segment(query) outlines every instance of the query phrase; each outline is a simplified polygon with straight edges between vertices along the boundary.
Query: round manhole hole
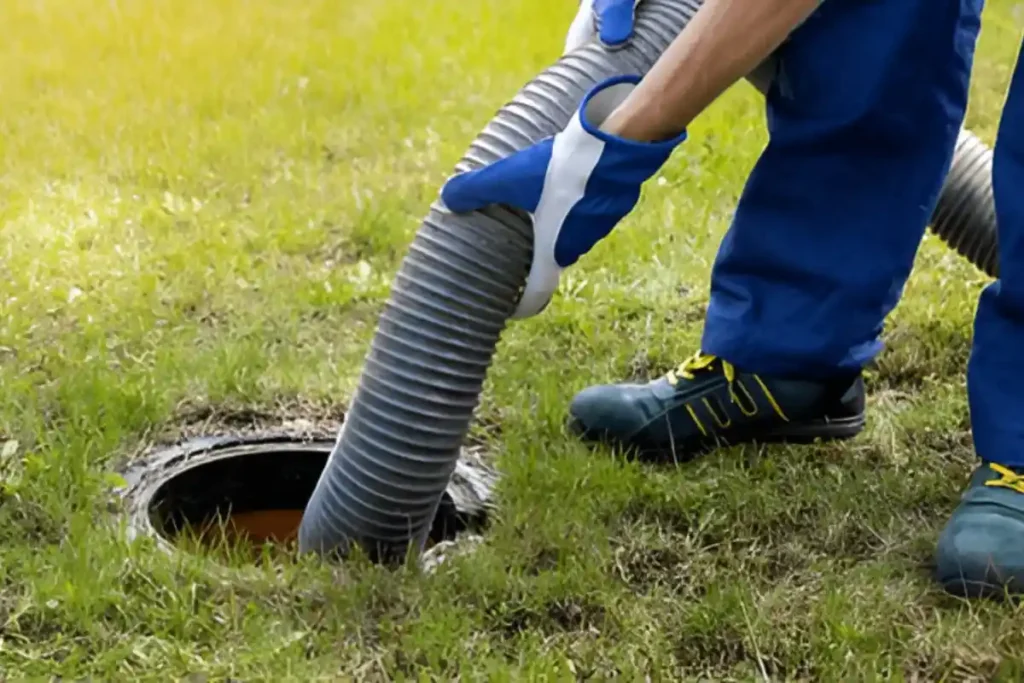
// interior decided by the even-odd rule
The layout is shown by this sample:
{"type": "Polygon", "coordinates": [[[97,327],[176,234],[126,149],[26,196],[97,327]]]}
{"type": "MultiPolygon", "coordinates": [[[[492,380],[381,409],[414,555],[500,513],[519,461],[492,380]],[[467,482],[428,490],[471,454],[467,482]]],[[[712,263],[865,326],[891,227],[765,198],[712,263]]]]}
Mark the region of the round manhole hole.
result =
{"type": "MultiPolygon", "coordinates": [[[[303,441],[285,437],[257,436],[201,438],[158,452],[133,465],[125,475],[127,484],[123,497],[128,505],[130,533],[152,536],[167,549],[233,549],[259,556],[268,545],[275,552],[294,553],[301,516],[335,444],[333,440],[303,441]]],[[[478,529],[485,520],[494,474],[481,463],[463,459],[442,499],[429,536],[431,545],[453,540],[462,531],[478,529]]]]}

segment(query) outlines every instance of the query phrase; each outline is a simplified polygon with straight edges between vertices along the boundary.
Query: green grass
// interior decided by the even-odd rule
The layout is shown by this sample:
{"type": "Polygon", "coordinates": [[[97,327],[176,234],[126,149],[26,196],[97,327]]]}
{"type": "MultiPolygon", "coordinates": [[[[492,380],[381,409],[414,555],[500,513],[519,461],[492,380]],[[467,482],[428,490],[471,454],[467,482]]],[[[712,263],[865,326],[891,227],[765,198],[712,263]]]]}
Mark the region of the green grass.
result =
{"type": "MultiPolygon", "coordinates": [[[[871,381],[870,429],[846,446],[731,450],[675,470],[645,468],[588,451],[561,432],[565,406],[576,391],[591,383],[663,371],[693,351],[699,338],[710,264],[742,184],[765,139],[758,94],[738,85],[708,111],[634,214],[565,278],[565,290],[544,315],[508,327],[483,397],[479,421],[501,428],[492,448],[504,475],[498,513],[483,548],[426,577],[356,564],[341,569],[303,560],[225,575],[216,556],[164,556],[148,543],[128,544],[109,523],[109,470],[201,407],[226,419],[245,409],[314,419],[344,410],[396,266],[447,173],[494,111],[557,56],[575,4],[526,0],[325,2],[274,3],[267,0],[5,0],[0,23],[0,398],[0,669],[8,678],[170,679],[194,674],[247,680],[528,679],[802,678],[815,680],[1017,678],[1024,674],[1024,614],[1011,607],[953,601],[933,586],[926,571],[935,539],[973,463],[963,385],[973,312],[984,278],[929,236],[871,381]]],[[[991,144],[1020,34],[1012,0],[989,0],[967,125],[991,144]]]]}

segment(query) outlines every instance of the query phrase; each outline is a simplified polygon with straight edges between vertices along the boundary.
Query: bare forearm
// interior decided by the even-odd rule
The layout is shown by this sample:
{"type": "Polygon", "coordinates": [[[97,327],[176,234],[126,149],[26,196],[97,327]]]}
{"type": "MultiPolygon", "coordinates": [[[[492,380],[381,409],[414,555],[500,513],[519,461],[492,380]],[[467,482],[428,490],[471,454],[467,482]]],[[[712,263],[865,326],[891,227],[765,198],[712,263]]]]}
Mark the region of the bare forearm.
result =
{"type": "Polygon", "coordinates": [[[731,85],[748,74],[780,45],[789,33],[818,7],[820,0],[707,0],[690,22],[671,44],[640,84],[600,127],[607,132],[629,139],[648,141],[667,139],[680,133],[708,106],[731,85]]]}

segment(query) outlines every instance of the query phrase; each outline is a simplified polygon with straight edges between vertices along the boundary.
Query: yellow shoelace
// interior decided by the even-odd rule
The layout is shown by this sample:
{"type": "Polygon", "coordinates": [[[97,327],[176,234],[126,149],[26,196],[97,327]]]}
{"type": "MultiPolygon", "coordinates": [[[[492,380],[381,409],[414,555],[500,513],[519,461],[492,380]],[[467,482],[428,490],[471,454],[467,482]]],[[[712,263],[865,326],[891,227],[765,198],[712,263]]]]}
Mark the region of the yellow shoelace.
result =
{"type": "MultiPolygon", "coordinates": [[[[739,406],[747,415],[754,415],[757,411],[753,398],[743,384],[736,382],[736,370],[732,364],[714,355],[699,351],[683,362],[676,368],[667,373],[666,377],[672,385],[677,385],[681,378],[691,380],[695,378],[695,373],[701,371],[710,369],[717,360],[720,364],[724,375],[728,383],[730,397],[733,403],[739,406]],[[753,408],[752,413],[748,411],[738,399],[735,388],[737,385],[742,389],[749,403],[753,408]]],[[[766,385],[756,373],[753,378],[761,388],[773,409],[782,419],[788,422],[789,418],[785,414],[766,385]]]]}
{"type": "Polygon", "coordinates": [[[1002,478],[998,480],[991,480],[985,483],[988,486],[1010,488],[1020,493],[1024,493],[1024,475],[1018,474],[1007,468],[991,462],[988,466],[997,473],[1001,475],[1002,478]]]}
{"type": "Polygon", "coordinates": [[[670,383],[674,385],[679,382],[680,377],[691,380],[695,377],[694,373],[703,370],[709,369],[716,360],[720,362],[727,381],[731,384],[735,378],[735,369],[733,365],[726,361],[720,359],[716,356],[699,351],[683,362],[675,369],[667,373],[667,377],[670,383]]]}

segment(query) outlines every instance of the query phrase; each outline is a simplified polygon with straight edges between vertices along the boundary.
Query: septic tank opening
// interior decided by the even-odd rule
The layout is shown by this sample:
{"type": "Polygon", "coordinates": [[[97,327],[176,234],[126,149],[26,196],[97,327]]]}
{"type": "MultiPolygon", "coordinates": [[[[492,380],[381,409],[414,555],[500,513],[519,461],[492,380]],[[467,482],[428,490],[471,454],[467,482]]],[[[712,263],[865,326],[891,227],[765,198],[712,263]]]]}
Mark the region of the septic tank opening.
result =
{"type": "MultiPolygon", "coordinates": [[[[148,520],[155,532],[174,545],[191,545],[196,542],[209,547],[240,543],[248,546],[258,554],[265,543],[272,543],[278,550],[293,552],[304,508],[314,490],[334,444],[325,441],[318,445],[272,442],[229,446],[223,449],[214,449],[182,459],[159,471],[157,487],[149,487],[149,499],[145,504],[148,520]]],[[[445,492],[433,523],[428,545],[454,539],[457,534],[473,525],[473,518],[457,509],[450,494],[445,492]]]]}

